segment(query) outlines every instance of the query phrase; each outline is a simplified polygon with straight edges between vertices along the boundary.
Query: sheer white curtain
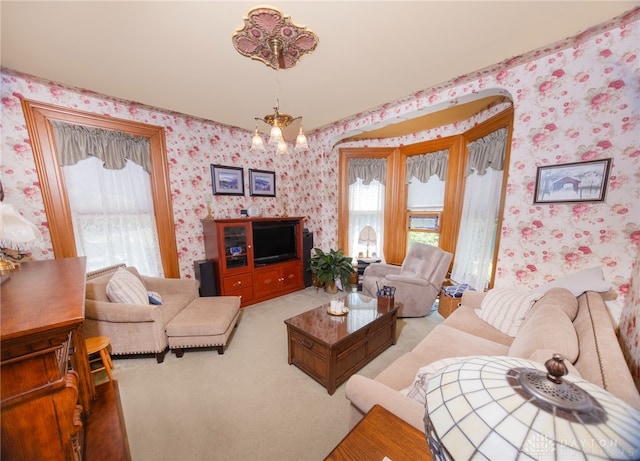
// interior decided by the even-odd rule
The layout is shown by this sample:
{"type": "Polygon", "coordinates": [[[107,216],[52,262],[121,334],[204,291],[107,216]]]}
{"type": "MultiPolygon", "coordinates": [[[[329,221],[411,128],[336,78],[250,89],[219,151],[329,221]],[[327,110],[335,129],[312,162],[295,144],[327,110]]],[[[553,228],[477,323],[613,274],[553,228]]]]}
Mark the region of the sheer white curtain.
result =
{"type": "Polygon", "coordinates": [[[139,165],[131,161],[126,161],[126,166],[121,169],[108,169],[103,166],[104,162],[93,157],[62,167],[70,205],[78,256],[87,256],[87,271],[123,262],[138,269],[143,274],[153,276],[162,276],[163,272],[155,221],[149,174],[139,165]]]}
{"type": "Polygon", "coordinates": [[[481,176],[476,173],[466,178],[463,210],[461,218],[461,227],[458,239],[452,273],[452,279],[459,283],[466,283],[480,291],[484,290],[490,279],[493,257],[502,182],[502,171],[488,169],[486,174],[481,176]]]}
{"type": "Polygon", "coordinates": [[[355,183],[349,185],[349,242],[350,256],[356,259],[361,251],[366,256],[366,245],[359,245],[358,240],[360,233],[365,226],[369,225],[373,227],[376,233],[377,240],[375,246],[369,245],[369,254],[371,258],[374,251],[377,259],[384,259],[382,250],[384,241],[384,212],[385,186],[377,180],[373,180],[368,184],[364,185],[362,179],[358,178],[355,183]]]}
{"type": "Polygon", "coordinates": [[[468,145],[469,155],[462,215],[451,278],[458,283],[466,283],[481,291],[487,288],[491,276],[496,234],[498,230],[498,219],[507,137],[507,129],[503,128],[473,142],[468,145]]]}

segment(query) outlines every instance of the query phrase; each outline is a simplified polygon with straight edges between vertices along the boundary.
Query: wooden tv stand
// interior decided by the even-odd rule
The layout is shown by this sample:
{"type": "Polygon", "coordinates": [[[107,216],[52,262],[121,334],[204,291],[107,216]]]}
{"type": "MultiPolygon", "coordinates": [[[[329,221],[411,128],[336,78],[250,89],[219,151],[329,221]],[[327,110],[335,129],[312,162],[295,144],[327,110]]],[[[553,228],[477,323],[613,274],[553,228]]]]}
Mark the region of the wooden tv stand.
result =
{"type": "Polygon", "coordinates": [[[272,218],[247,218],[202,220],[206,259],[213,261],[215,266],[215,276],[219,295],[227,296],[241,296],[241,307],[243,307],[299,290],[304,288],[303,248],[302,235],[304,217],[276,217],[272,218]],[[256,266],[254,259],[253,230],[254,223],[287,223],[295,226],[296,246],[296,257],[285,261],[256,266]]]}

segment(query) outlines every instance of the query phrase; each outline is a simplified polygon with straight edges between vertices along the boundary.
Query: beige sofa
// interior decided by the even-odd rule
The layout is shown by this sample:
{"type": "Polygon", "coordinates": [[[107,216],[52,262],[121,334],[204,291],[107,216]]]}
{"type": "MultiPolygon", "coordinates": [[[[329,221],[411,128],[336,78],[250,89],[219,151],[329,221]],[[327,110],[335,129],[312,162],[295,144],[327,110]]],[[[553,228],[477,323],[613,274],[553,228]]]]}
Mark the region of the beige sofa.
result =
{"type": "Polygon", "coordinates": [[[162,305],[145,305],[110,302],[106,292],[107,284],[117,269],[126,265],[116,265],[87,274],[84,331],[85,337],[100,336],[108,336],[111,341],[112,355],[155,354],[158,363],[162,363],[168,349],[167,324],[190,304],[195,299],[199,297],[199,282],[195,280],[162,278],[143,276],[133,267],[126,267],[126,269],[140,279],[147,290],[159,293],[162,299],[162,305]]]}
{"type": "Polygon", "coordinates": [[[346,396],[351,406],[351,427],[355,425],[375,404],[379,404],[420,430],[424,433],[424,405],[401,391],[410,388],[419,369],[434,362],[447,358],[480,355],[514,356],[544,363],[555,351],[567,357],[569,371],[605,389],[634,407],[640,410],[640,397],[624,358],[606,305],[600,293],[586,292],[577,298],[569,291],[563,288],[553,288],[534,304],[515,337],[509,336],[482,320],[474,310],[480,308],[485,293],[466,290],[461,301],[461,306],[432,331],[411,351],[399,357],[373,380],[360,375],[353,375],[346,384],[346,396]]]}

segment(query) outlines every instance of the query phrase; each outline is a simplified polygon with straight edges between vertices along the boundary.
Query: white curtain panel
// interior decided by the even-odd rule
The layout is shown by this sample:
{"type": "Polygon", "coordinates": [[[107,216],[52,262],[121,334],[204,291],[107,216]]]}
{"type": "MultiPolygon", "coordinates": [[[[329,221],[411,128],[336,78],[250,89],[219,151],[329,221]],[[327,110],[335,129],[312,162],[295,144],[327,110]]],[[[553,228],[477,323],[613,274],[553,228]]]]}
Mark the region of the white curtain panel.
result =
{"type": "Polygon", "coordinates": [[[483,176],[475,172],[466,178],[463,211],[452,273],[452,279],[459,283],[467,283],[477,290],[482,291],[488,284],[492,264],[502,183],[503,172],[488,168],[483,176]]]}
{"type": "Polygon", "coordinates": [[[145,275],[162,277],[163,273],[154,213],[149,174],[139,165],[129,160],[123,169],[108,169],[103,167],[103,161],[93,157],[62,168],[70,204],[78,256],[87,256],[87,272],[121,262],[137,268],[139,272],[145,275]]]}
{"type": "Polygon", "coordinates": [[[371,258],[374,251],[377,258],[384,260],[382,251],[384,240],[384,212],[385,186],[375,179],[366,185],[358,177],[357,181],[349,186],[349,255],[354,258],[358,258],[358,253],[361,252],[366,256],[366,245],[360,245],[358,241],[360,233],[365,226],[369,225],[373,227],[376,233],[377,239],[375,246],[369,245],[369,255],[371,258]]]}

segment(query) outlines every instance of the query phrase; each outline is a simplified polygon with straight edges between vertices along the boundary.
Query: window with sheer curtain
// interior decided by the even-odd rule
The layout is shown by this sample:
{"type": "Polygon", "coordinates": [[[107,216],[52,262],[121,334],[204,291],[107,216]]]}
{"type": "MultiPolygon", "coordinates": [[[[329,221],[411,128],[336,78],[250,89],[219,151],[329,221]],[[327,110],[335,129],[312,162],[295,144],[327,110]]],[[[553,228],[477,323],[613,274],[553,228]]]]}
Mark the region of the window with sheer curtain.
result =
{"type": "Polygon", "coordinates": [[[502,190],[502,182],[508,129],[503,128],[473,142],[469,143],[463,207],[453,269],[451,277],[458,283],[466,283],[478,290],[483,290],[488,287],[494,262],[493,260],[500,202],[502,190]]]}
{"type": "Polygon", "coordinates": [[[386,159],[358,158],[351,158],[349,162],[349,242],[350,256],[356,259],[365,257],[367,253],[367,245],[359,243],[360,232],[367,226],[372,226],[376,234],[376,242],[368,247],[369,256],[379,259],[384,259],[382,250],[384,241],[384,214],[386,167],[386,159]]]}
{"type": "Polygon", "coordinates": [[[150,158],[147,139],[108,130],[90,128],[56,122],[55,127],[59,158],[62,168],[71,212],[77,255],[87,257],[87,271],[119,263],[135,266],[142,274],[153,276],[162,276],[163,272],[156,226],[149,171],[150,158]]]}

